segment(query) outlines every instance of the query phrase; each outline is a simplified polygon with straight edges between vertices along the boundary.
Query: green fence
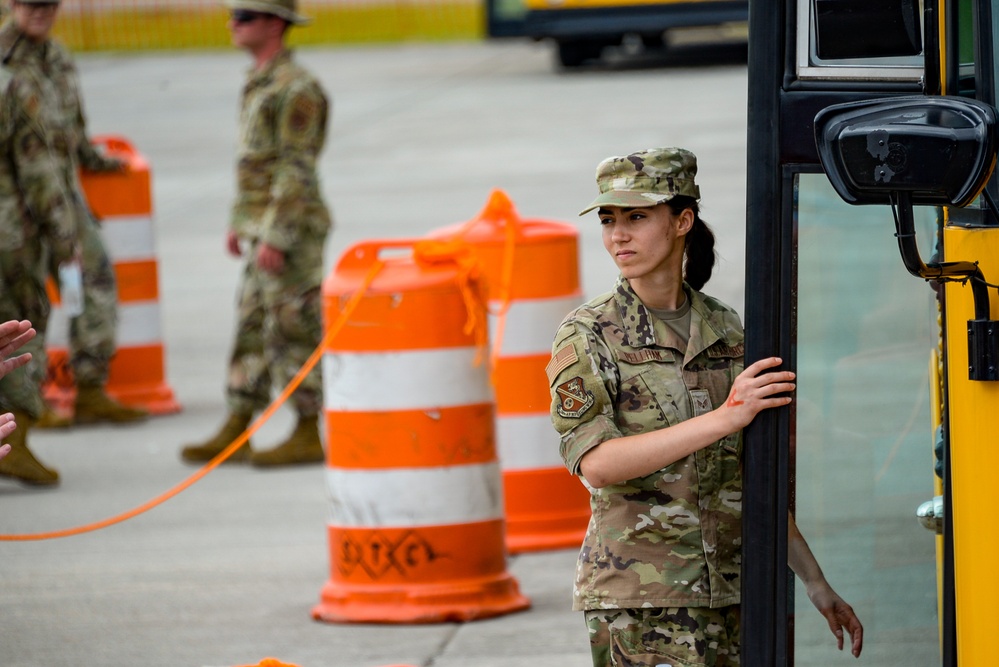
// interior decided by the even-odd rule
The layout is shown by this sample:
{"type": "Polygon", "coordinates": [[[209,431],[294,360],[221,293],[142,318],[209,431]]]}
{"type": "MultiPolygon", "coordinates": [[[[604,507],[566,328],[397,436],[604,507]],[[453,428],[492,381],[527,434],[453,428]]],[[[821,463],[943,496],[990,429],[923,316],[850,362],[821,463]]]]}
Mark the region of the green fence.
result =
{"type": "MultiPolygon", "coordinates": [[[[73,51],[197,48],[214,48],[231,46],[227,24],[228,12],[220,0],[63,0],[55,30],[55,35],[73,51]]],[[[481,38],[485,32],[484,3],[474,0],[436,0],[397,2],[347,0],[342,2],[317,2],[300,4],[299,12],[314,20],[308,27],[292,29],[290,36],[291,45],[328,45],[406,41],[432,41],[474,39],[481,38]]]]}

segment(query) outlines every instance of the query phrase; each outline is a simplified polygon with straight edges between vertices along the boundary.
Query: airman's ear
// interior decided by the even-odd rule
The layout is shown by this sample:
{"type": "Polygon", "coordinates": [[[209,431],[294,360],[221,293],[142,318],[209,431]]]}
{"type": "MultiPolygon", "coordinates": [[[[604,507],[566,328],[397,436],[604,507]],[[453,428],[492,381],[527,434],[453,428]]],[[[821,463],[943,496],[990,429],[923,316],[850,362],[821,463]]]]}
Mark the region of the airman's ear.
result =
{"type": "Polygon", "coordinates": [[[676,218],[677,230],[677,234],[681,236],[686,235],[692,229],[695,219],[695,215],[692,209],[686,207],[676,218]]]}

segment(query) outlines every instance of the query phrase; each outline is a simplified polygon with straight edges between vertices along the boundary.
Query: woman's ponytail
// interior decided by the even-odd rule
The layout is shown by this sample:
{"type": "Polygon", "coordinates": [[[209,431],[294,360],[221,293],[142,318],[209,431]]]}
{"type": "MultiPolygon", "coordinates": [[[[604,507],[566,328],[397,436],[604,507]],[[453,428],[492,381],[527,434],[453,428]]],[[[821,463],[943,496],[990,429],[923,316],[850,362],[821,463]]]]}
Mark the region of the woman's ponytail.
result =
{"type": "Polygon", "coordinates": [[[691,209],[694,214],[694,222],[692,227],[685,237],[685,248],[684,279],[693,289],[700,290],[707,283],[711,276],[716,257],[714,249],[715,239],[713,233],[706,223],[700,218],[698,202],[694,198],[685,196],[677,196],[667,202],[674,215],[679,215],[686,209],[691,209]]]}

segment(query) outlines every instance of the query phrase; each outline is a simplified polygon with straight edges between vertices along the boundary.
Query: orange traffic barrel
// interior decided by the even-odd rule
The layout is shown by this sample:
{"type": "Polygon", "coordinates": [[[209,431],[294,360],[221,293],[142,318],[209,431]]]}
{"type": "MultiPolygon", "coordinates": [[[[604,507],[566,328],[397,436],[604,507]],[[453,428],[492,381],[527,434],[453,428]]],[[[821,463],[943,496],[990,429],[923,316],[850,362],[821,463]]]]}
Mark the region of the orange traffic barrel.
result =
{"type": "Polygon", "coordinates": [[[322,286],[324,322],[329,339],[323,351],[322,365],[330,516],[328,527],[331,572],[312,617],[329,622],[423,623],[474,620],[526,609],[530,604],[506,569],[501,478],[495,447],[495,409],[484,350],[488,336],[485,299],[477,266],[467,248],[426,240],[366,241],[348,248],[322,286]]]}
{"type": "MultiPolygon", "coordinates": [[[[117,349],[110,365],[106,392],[124,404],[143,407],[153,414],[173,413],[181,409],[165,377],[165,358],[159,302],[159,284],[152,209],[150,168],[145,158],[123,137],[104,136],[94,138],[94,143],[103,146],[107,154],[127,160],[130,169],[122,172],[82,172],[80,181],[90,209],[101,223],[100,232],[115,272],[118,290],[118,324],[116,334],[117,349]]],[[[68,319],[59,302],[54,284],[50,279],[49,290],[54,297],[47,338],[48,374],[45,389],[46,398],[56,411],[65,414],[72,411],[75,389],[68,361],[68,319]]]]}
{"type": "Polygon", "coordinates": [[[559,455],[559,438],[550,421],[550,397],[545,368],[550,360],[552,340],[563,318],[582,302],[578,263],[578,230],[568,223],[537,219],[521,219],[509,197],[499,189],[493,191],[484,209],[470,221],[432,231],[430,237],[459,239],[469,244],[482,263],[487,280],[493,360],[493,381],[496,393],[498,454],[503,475],[508,550],[513,553],[580,546],[590,518],[589,493],[579,481],[567,471],[559,455]]]}

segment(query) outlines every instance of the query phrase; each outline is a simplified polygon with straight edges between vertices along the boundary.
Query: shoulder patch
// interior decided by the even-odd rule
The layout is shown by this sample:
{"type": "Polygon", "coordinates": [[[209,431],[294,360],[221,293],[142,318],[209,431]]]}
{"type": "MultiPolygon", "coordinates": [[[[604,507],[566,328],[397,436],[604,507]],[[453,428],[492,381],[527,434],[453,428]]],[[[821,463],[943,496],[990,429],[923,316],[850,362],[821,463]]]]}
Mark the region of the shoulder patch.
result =
{"type": "Polygon", "coordinates": [[[548,379],[550,385],[556,378],[560,372],[577,361],[578,357],[573,344],[569,343],[560,348],[552,357],[546,367],[546,372],[548,379]]]}
{"type": "Polygon", "coordinates": [[[556,386],[556,393],[559,399],[556,410],[561,417],[578,419],[594,404],[595,400],[592,392],[586,390],[581,377],[577,376],[556,386]]]}
{"type": "Polygon", "coordinates": [[[312,123],[314,118],[318,112],[319,108],[318,104],[308,96],[300,94],[293,101],[289,123],[292,130],[297,133],[305,131],[312,123]]]}

